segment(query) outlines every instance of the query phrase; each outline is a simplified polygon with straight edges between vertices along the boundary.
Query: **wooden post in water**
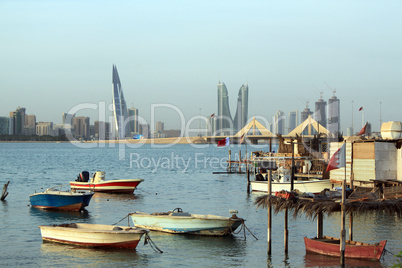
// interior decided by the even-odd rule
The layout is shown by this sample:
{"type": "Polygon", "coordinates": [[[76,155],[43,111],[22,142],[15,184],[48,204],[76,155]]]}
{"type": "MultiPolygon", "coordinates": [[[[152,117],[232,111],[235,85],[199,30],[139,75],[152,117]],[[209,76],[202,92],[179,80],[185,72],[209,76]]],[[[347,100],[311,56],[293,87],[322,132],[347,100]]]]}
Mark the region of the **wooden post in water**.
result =
{"type": "MultiPolygon", "coordinates": [[[[248,167],[247,169],[247,193],[250,193],[250,171],[248,167]]],[[[248,164],[246,165],[248,166],[248,164]]]]}
{"type": "MultiPolygon", "coordinates": [[[[268,251],[267,249],[268,255],[271,255],[272,250],[271,249],[271,235],[272,229],[271,231],[272,223],[272,210],[271,203],[270,203],[267,209],[268,211],[268,228],[267,233],[268,251]]],[[[268,174],[268,184],[267,182],[268,188],[268,197],[271,197],[272,192],[271,181],[272,175],[272,171],[273,170],[269,169],[268,174]]]]}
{"type": "Polygon", "coordinates": [[[241,150],[239,150],[239,173],[241,173],[241,166],[242,162],[241,155],[241,150]]]}
{"type": "Polygon", "coordinates": [[[8,194],[7,189],[10,182],[9,180],[6,184],[5,183],[3,189],[2,194],[0,199],[1,201],[5,200],[5,199],[8,194]]]}
{"type": "MultiPolygon", "coordinates": [[[[353,164],[353,143],[351,143],[351,159],[350,166],[351,164],[350,185],[350,189],[353,190],[354,190],[354,181],[353,164]]],[[[351,212],[349,215],[349,240],[352,241],[353,241],[353,215],[351,212]]],[[[346,167],[345,168],[346,170],[346,167]]]]}
{"type": "Polygon", "coordinates": [[[323,213],[321,212],[320,211],[317,217],[317,238],[319,239],[323,238],[323,213]]]}
{"type": "Polygon", "coordinates": [[[229,168],[228,172],[231,172],[231,150],[229,150],[228,166],[228,170],[229,168]]]}
{"type": "Polygon", "coordinates": [[[345,219],[345,205],[346,199],[345,195],[346,179],[346,166],[345,169],[345,176],[342,185],[342,193],[341,212],[341,228],[340,247],[340,257],[341,255],[340,264],[343,268],[345,264],[345,248],[346,240],[345,219]]]}
{"type": "Polygon", "coordinates": [[[288,234],[289,236],[288,227],[288,208],[286,208],[285,211],[284,228],[284,247],[285,253],[288,253],[288,234]]]}
{"type": "Polygon", "coordinates": [[[294,148],[293,139],[291,139],[291,150],[292,154],[291,169],[291,184],[290,191],[293,191],[294,189],[294,164],[295,166],[294,159],[294,148]]]}

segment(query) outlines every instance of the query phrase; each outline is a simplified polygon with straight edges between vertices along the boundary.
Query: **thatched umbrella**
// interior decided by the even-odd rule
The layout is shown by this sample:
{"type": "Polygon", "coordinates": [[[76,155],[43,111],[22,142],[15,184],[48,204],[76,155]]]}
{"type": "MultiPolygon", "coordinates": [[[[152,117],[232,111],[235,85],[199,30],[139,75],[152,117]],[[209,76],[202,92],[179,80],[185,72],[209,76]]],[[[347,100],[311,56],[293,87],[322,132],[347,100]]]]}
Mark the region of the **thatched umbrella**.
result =
{"type": "MultiPolygon", "coordinates": [[[[341,211],[341,202],[328,199],[310,198],[298,198],[286,199],[270,195],[264,195],[257,198],[254,203],[258,207],[268,208],[271,205],[274,209],[275,214],[282,210],[288,209],[289,210],[293,210],[293,215],[295,218],[299,215],[304,212],[308,218],[315,219],[321,213],[326,214],[329,216],[334,213],[341,211]]],[[[396,199],[388,199],[364,201],[347,200],[345,207],[346,212],[352,214],[368,214],[374,212],[383,212],[389,215],[395,215],[400,218],[402,215],[402,198],[396,199]]]]}

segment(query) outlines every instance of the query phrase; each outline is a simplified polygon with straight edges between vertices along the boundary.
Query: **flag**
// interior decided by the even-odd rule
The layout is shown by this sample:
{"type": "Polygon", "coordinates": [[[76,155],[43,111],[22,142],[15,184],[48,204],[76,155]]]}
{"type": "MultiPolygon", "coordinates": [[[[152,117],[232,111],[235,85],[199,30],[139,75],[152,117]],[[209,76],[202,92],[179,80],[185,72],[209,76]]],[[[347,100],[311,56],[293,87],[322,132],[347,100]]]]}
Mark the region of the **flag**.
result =
{"type": "Polygon", "coordinates": [[[359,135],[365,135],[366,134],[366,130],[367,126],[368,123],[366,123],[363,128],[362,128],[358,134],[359,135]]]}
{"type": "Polygon", "coordinates": [[[227,137],[223,139],[218,141],[217,146],[217,147],[221,147],[228,146],[230,144],[229,139],[229,137],[227,137]]]}
{"type": "Polygon", "coordinates": [[[209,117],[213,117],[215,114],[214,113],[209,117]]]}
{"type": "Polygon", "coordinates": [[[362,111],[363,110],[363,106],[361,107],[360,107],[358,111],[362,111]]]}
{"type": "Polygon", "coordinates": [[[329,162],[326,170],[327,172],[334,169],[338,169],[344,167],[346,167],[346,143],[345,143],[334,153],[329,162]]]}

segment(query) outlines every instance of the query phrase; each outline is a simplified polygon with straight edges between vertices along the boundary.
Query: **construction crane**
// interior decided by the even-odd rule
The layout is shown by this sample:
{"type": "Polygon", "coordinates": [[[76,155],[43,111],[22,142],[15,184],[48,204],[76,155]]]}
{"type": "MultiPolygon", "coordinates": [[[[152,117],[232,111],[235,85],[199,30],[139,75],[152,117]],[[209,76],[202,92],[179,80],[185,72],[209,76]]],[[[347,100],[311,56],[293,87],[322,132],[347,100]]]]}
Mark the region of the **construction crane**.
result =
{"type": "Polygon", "coordinates": [[[336,89],[332,89],[324,80],[324,82],[333,93],[333,97],[334,95],[335,97],[336,89]]]}

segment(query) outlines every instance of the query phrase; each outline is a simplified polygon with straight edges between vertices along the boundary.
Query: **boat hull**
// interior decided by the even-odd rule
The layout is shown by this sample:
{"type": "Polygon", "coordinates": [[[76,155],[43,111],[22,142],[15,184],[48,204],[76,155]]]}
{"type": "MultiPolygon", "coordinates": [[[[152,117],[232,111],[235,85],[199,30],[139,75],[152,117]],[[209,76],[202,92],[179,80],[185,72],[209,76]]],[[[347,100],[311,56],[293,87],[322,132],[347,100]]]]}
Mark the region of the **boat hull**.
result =
{"type": "Polygon", "coordinates": [[[130,215],[135,226],[155,231],[182,234],[189,234],[209,236],[223,236],[228,235],[235,231],[240,226],[244,220],[239,218],[220,217],[220,216],[209,215],[189,214],[192,216],[180,216],[158,215],[153,215],[145,213],[138,212],[130,214],[130,215]]]}
{"type": "MultiPolygon", "coordinates": [[[[326,180],[321,180],[299,181],[294,181],[294,189],[303,192],[308,192],[318,194],[326,188],[331,189],[333,184],[329,180],[325,179],[326,180]]],[[[272,182],[271,185],[272,193],[278,192],[283,190],[287,191],[291,191],[291,182],[272,182]]],[[[267,181],[251,181],[250,183],[253,191],[262,192],[268,192],[268,186],[267,181]]]]}
{"type": "MultiPolygon", "coordinates": [[[[382,255],[387,241],[385,240],[375,244],[369,244],[352,241],[346,241],[345,248],[345,258],[351,258],[371,260],[379,260],[382,255]]],[[[305,247],[307,252],[311,252],[323,255],[338,257],[340,257],[340,248],[339,239],[330,237],[325,237],[322,239],[311,239],[304,236],[305,247]]]]}
{"type": "Polygon", "coordinates": [[[88,206],[91,199],[94,194],[93,192],[87,193],[66,192],[52,191],[46,191],[46,192],[30,195],[30,202],[32,207],[36,208],[52,210],[78,211],[82,210],[84,207],[88,206]]]}
{"type": "Polygon", "coordinates": [[[135,249],[141,238],[148,230],[137,228],[107,225],[95,224],[81,224],[79,223],[71,225],[77,227],[69,227],[70,224],[39,226],[41,232],[42,238],[44,242],[53,242],[87,247],[104,248],[116,248],[135,249]],[[112,230],[116,227],[120,228],[122,230],[112,230]]]}
{"type": "Polygon", "coordinates": [[[143,180],[141,179],[129,179],[125,180],[115,180],[103,181],[94,183],[88,182],[76,182],[70,181],[70,188],[78,190],[90,190],[95,192],[118,193],[124,193],[128,194],[133,193],[136,188],[143,180]]]}

